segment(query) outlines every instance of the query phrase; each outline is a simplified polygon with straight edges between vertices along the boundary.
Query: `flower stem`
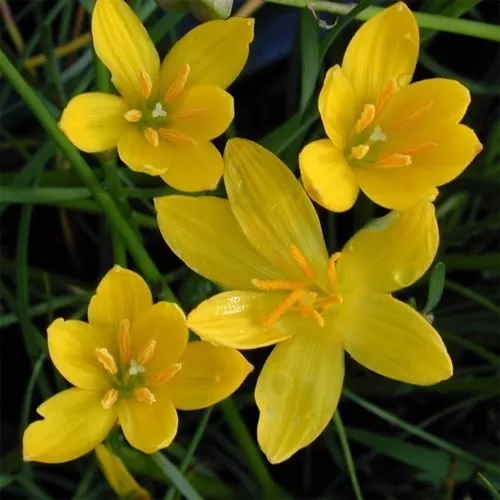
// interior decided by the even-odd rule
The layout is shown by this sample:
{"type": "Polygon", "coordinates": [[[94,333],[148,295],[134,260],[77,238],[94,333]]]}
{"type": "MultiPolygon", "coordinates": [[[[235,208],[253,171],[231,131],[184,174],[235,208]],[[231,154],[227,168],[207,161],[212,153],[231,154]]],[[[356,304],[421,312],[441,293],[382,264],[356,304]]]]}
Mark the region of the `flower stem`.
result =
{"type": "MultiPolygon", "coordinates": [[[[500,42],[500,27],[495,25],[476,21],[450,17],[428,13],[414,12],[415,16],[417,20],[419,27],[480,38],[500,42]]],[[[340,15],[344,15],[350,12],[355,5],[320,0],[316,1],[298,0],[265,0],[268,2],[302,8],[308,8],[314,11],[321,11],[340,15]]],[[[370,6],[354,17],[359,20],[365,21],[371,18],[384,9],[380,7],[370,6]]]]}
{"type": "Polygon", "coordinates": [[[232,398],[228,398],[220,403],[226,421],[239,444],[261,488],[263,499],[274,499],[278,497],[278,490],[263,460],[262,455],[249,432],[232,398]]]}
{"type": "Polygon", "coordinates": [[[360,487],[357,477],[355,467],[349,445],[347,437],[344,426],[342,422],[340,414],[338,410],[337,410],[333,418],[333,422],[343,451],[346,464],[353,488],[356,500],[363,500],[363,496],[360,487]]]}
{"type": "MultiPolygon", "coordinates": [[[[119,210],[112,198],[103,188],[90,167],[78,151],[59,128],[57,123],[51,115],[40,98],[24,79],[19,72],[0,49],[0,70],[34,114],[68,159],[79,176],[89,189],[112,225],[118,231],[144,277],[151,282],[162,281],[162,276],[133,229],[119,210]]],[[[165,295],[167,299],[176,301],[175,296],[165,284],[165,295]]]]}

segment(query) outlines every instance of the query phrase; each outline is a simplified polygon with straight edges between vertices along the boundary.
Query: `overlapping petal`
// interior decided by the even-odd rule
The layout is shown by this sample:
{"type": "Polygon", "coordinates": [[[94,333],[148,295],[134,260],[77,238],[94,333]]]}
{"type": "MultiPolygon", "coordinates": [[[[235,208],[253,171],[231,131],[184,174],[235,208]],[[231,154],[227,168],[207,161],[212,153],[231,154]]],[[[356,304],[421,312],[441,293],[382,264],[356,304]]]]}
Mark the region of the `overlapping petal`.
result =
{"type": "Polygon", "coordinates": [[[217,137],[227,130],[234,117],[234,101],[232,96],[224,90],[218,87],[209,85],[200,85],[187,89],[180,97],[180,98],[169,106],[169,112],[171,115],[171,121],[169,124],[169,129],[179,132],[199,142],[206,142],[217,137]]]}
{"type": "Polygon", "coordinates": [[[146,29],[126,2],[122,0],[97,0],[92,17],[92,31],[94,47],[98,56],[111,72],[112,76],[112,82],[130,107],[137,107],[143,98],[141,91],[141,75],[144,71],[150,76],[153,86],[157,85],[160,65],[158,55],[146,29]]]}
{"type": "Polygon", "coordinates": [[[224,155],[225,165],[224,180],[232,210],[246,236],[255,248],[290,279],[299,280],[304,279],[304,273],[292,256],[291,249],[294,245],[305,256],[316,273],[316,279],[320,286],[326,286],[324,279],[328,256],[322,235],[320,223],[313,206],[300,184],[285,164],[269,151],[255,143],[242,139],[231,139],[227,144],[224,155]]]}
{"type": "Polygon", "coordinates": [[[190,67],[190,72],[187,83],[187,87],[204,84],[227,88],[236,78],[242,70],[248,57],[250,43],[253,39],[253,19],[249,19],[233,17],[227,20],[218,20],[205,23],[190,31],[180,39],[168,53],[161,65],[161,87],[165,92],[187,63],[190,67]]]}
{"type": "Polygon", "coordinates": [[[417,385],[431,385],[451,377],[453,370],[451,361],[440,336],[424,317],[409,306],[385,294],[370,294],[346,296],[337,316],[336,327],[342,334],[345,348],[354,359],[366,367],[386,377],[417,385]]]}
{"type": "Polygon", "coordinates": [[[92,450],[105,439],[116,420],[116,412],[113,407],[107,410],[102,407],[101,402],[103,392],[72,388],[59,393],[54,396],[41,405],[38,411],[45,419],[33,423],[25,430],[23,438],[23,460],[28,461],[37,461],[47,463],[60,463],[76,459],[92,450]]]}
{"type": "Polygon", "coordinates": [[[61,318],[57,318],[49,327],[47,331],[48,337],[48,346],[51,359],[58,370],[72,385],[83,389],[104,390],[110,388],[111,382],[103,367],[99,362],[95,353],[96,348],[106,348],[110,351],[114,346],[108,346],[108,336],[84,322],[75,320],[65,321],[61,318]]]}
{"type": "Polygon", "coordinates": [[[302,318],[294,314],[284,315],[270,327],[264,327],[265,322],[276,308],[286,299],[287,293],[274,292],[232,291],[219,294],[204,301],[188,315],[188,326],[204,340],[210,342],[240,349],[251,349],[271,345],[288,338],[296,333],[307,332],[314,321],[310,318],[302,318]]]}
{"type": "Polygon", "coordinates": [[[194,410],[204,408],[215,404],[229,396],[236,391],[243,381],[253,368],[239,352],[228,347],[215,346],[207,342],[198,341],[189,343],[181,359],[182,368],[175,376],[166,383],[166,389],[172,402],[176,408],[184,410],[194,410]]]}
{"type": "Polygon", "coordinates": [[[400,1],[380,13],[362,25],[350,42],[343,58],[342,69],[345,76],[352,86],[358,102],[376,104],[378,98],[393,77],[400,88],[408,85],[411,80],[417,62],[419,46],[419,33],[415,17],[406,5],[400,1]]]}
{"type": "Polygon", "coordinates": [[[172,195],[156,199],[155,204],[158,215],[158,225],[163,237],[175,254],[197,273],[230,289],[253,289],[251,279],[283,279],[250,244],[243,233],[234,216],[227,200],[213,197],[192,197],[172,195]]]}
{"type": "Polygon", "coordinates": [[[126,399],[121,399],[118,403],[118,418],[124,434],[128,442],[134,447],[146,453],[150,454],[168,446],[173,440],[177,432],[178,424],[178,417],[174,406],[168,396],[164,387],[154,391],[156,401],[151,404],[145,402],[141,402],[134,398],[126,399]]]}
{"type": "Polygon", "coordinates": [[[281,343],[275,347],[265,364],[256,386],[255,397],[260,413],[257,432],[259,444],[271,463],[278,463],[284,461],[300,449],[311,443],[324,429],[334,414],[341,392],[344,373],[343,351],[340,340],[330,331],[317,325],[306,332],[281,343]]]}
{"type": "Polygon", "coordinates": [[[299,164],[305,189],[312,199],[329,210],[336,212],[342,212],[351,208],[354,204],[359,193],[359,188],[355,174],[345,158],[345,154],[336,148],[329,139],[323,139],[308,144],[299,155],[299,164]]]}
{"type": "Polygon", "coordinates": [[[101,332],[108,334],[109,346],[117,346],[119,329],[122,321],[128,319],[132,324],[139,315],[152,306],[152,297],[149,287],[142,277],[136,273],[115,265],[103,278],[90,302],[88,310],[88,317],[90,325],[101,332]]]}
{"type": "Polygon", "coordinates": [[[91,92],[78,95],[71,100],[63,111],[59,125],[72,143],[81,150],[90,153],[100,152],[115,148],[122,133],[128,125],[124,117],[128,107],[124,100],[117,96],[98,92],[91,92]]]}
{"type": "Polygon", "coordinates": [[[210,142],[201,143],[196,146],[184,146],[173,143],[169,143],[170,164],[167,170],[161,174],[162,179],[168,184],[178,190],[189,192],[194,192],[204,190],[212,190],[216,188],[221,177],[224,167],[222,156],[214,145],[210,142]]]}
{"type": "Polygon", "coordinates": [[[427,271],[435,257],[439,243],[439,232],[433,203],[423,201],[403,212],[394,211],[383,217],[372,221],[354,235],[344,247],[337,265],[337,273],[342,294],[358,291],[383,292],[392,292],[410,285],[416,281],[427,271]]]}

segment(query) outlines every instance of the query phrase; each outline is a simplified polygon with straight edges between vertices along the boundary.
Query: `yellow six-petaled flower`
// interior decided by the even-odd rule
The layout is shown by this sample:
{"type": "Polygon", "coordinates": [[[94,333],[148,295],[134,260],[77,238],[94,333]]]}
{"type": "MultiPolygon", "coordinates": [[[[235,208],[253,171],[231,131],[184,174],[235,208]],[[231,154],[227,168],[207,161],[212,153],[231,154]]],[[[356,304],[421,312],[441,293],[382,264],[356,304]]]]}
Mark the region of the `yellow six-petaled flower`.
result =
{"type": "Polygon", "coordinates": [[[184,314],[176,304],[165,302],[153,303],[151,293],[145,281],[134,272],[115,266],[103,279],[90,303],[88,313],[89,323],[73,320],[56,319],[48,329],[48,346],[51,359],[59,371],[74,387],[60,392],[43,403],[37,410],[44,419],[33,423],[26,429],[23,439],[23,460],[57,463],[75,459],[92,450],[105,439],[112,427],[118,422],[130,444],[146,453],[152,453],[169,445],[176,435],[178,423],[177,409],[188,410],[204,408],[222,400],[238,388],[252,367],[238,351],[200,341],[188,343],[188,331],[184,314]]]}
{"type": "Polygon", "coordinates": [[[201,303],[188,317],[188,324],[203,340],[240,349],[251,349],[279,343],[266,362],[257,382],[255,396],[260,412],[257,440],[271,462],[281,462],[315,439],[331,419],[340,397],[344,372],[344,349],[356,360],[377,373],[405,382],[424,385],[435,383],[452,376],[452,364],[440,336],[422,315],[404,303],[392,297],[391,293],[415,282],[429,267],[437,251],[439,236],[432,202],[423,201],[403,212],[393,212],[371,223],[355,235],[339,253],[328,256],[317,215],[311,202],[293,174],[277,157],[257,144],[241,139],[232,139],[226,145],[224,179],[229,200],[210,197],[169,196],[156,199],[159,227],[168,245],[193,270],[229,289],[201,303]]]}
{"type": "Polygon", "coordinates": [[[92,31],[94,47],[98,56],[111,72],[112,81],[121,96],[97,92],[81,94],[72,99],[62,114],[60,127],[77,147],[86,152],[100,152],[117,147],[120,158],[132,170],[161,176],[166,183],[179,190],[195,191],[215,188],[222,174],[223,164],[220,154],[210,140],[225,132],[234,117],[233,97],[224,90],[232,83],[245,65],[253,35],[253,20],[240,18],[208,22],[195,28],[178,41],[160,64],[158,54],[146,30],[129,6],[122,0],[97,0],[92,16],[92,31]]]}
{"type": "Polygon", "coordinates": [[[309,143],[298,157],[304,185],[310,197],[329,210],[341,212],[350,209],[356,201],[360,189],[377,204],[390,209],[403,210],[423,198],[436,197],[436,187],[448,183],[461,173],[482,148],[473,130],[460,123],[470,102],[470,92],[456,81],[440,78],[425,80],[409,85],[418,59],[419,33],[415,17],[403,2],[397,2],[364,24],[350,42],[343,59],[342,67],[336,65],[328,71],[319,98],[319,110],[328,138],[309,143]]]}

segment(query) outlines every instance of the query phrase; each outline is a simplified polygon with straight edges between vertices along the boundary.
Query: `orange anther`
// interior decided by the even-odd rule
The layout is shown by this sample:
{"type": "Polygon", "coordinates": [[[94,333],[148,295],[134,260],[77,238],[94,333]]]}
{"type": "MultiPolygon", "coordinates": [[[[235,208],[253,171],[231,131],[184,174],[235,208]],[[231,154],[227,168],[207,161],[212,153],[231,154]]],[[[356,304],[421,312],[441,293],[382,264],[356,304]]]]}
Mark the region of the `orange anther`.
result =
{"type": "Polygon", "coordinates": [[[406,115],[396,120],[389,125],[389,130],[393,131],[400,130],[406,127],[411,123],[419,118],[429,111],[433,107],[433,102],[429,100],[423,103],[417,107],[412,111],[406,115]]]}
{"type": "Polygon", "coordinates": [[[156,399],[154,395],[148,388],[144,387],[142,387],[134,389],[133,393],[136,398],[139,402],[145,402],[150,405],[156,402],[156,399]]]}
{"type": "Polygon", "coordinates": [[[118,337],[119,351],[120,355],[120,359],[123,364],[129,364],[131,357],[131,347],[130,324],[130,320],[123,320],[120,324],[118,337]]]}
{"type": "Polygon", "coordinates": [[[150,376],[146,381],[146,385],[159,385],[165,382],[173,377],[177,373],[181,370],[183,364],[179,363],[175,363],[170,366],[161,370],[154,375],[150,376]]]}
{"type": "Polygon", "coordinates": [[[360,116],[355,125],[355,132],[358,134],[367,128],[372,122],[375,116],[376,109],[373,104],[365,104],[360,116]]]}
{"type": "Polygon", "coordinates": [[[190,68],[189,64],[184,65],[168,89],[165,95],[164,99],[164,103],[167,104],[173,101],[180,96],[184,89],[190,72],[190,68]]]}
{"type": "Polygon", "coordinates": [[[300,251],[296,245],[290,245],[290,250],[292,257],[295,261],[300,267],[306,277],[311,280],[315,279],[315,274],[313,269],[307,260],[300,251]]]}
{"type": "Polygon", "coordinates": [[[306,317],[311,317],[317,322],[320,327],[324,327],[325,323],[324,319],[318,311],[314,309],[302,309],[297,313],[301,316],[306,317]]]}
{"type": "Polygon", "coordinates": [[[154,353],[157,342],[157,341],[152,339],[148,341],[143,349],[140,353],[137,359],[137,364],[143,366],[152,358],[154,353]]]}
{"type": "Polygon", "coordinates": [[[152,146],[157,147],[159,144],[159,136],[158,132],[154,129],[147,127],[144,131],[144,135],[146,139],[152,146]]]}
{"type": "Polygon", "coordinates": [[[114,375],[118,372],[118,369],[114,358],[112,354],[105,348],[96,348],[95,352],[98,360],[104,367],[108,372],[114,375]]]}
{"type": "Polygon", "coordinates": [[[141,120],[142,118],[142,112],[139,110],[135,109],[131,109],[126,112],[124,116],[125,118],[128,122],[137,122],[141,120]]]}
{"type": "Polygon", "coordinates": [[[405,154],[395,153],[382,157],[373,164],[377,167],[384,168],[393,168],[409,166],[412,163],[411,156],[405,154]]]}
{"type": "Polygon", "coordinates": [[[146,71],[142,69],[141,72],[140,79],[140,83],[141,93],[144,99],[148,99],[150,97],[152,90],[153,86],[152,81],[150,76],[146,71]]]}
{"type": "Polygon", "coordinates": [[[391,78],[387,85],[379,96],[377,100],[376,107],[376,115],[380,115],[383,110],[386,106],[391,96],[399,90],[397,82],[395,78],[391,78]]]}
{"type": "Polygon", "coordinates": [[[101,401],[101,404],[104,409],[109,409],[117,401],[119,396],[119,392],[116,389],[112,388],[107,391],[101,401]]]}
{"type": "Polygon", "coordinates": [[[269,291],[291,291],[304,288],[307,284],[303,282],[287,281],[271,281],[255,279],[252,279],[252,284],[256,287],[262,290],[269,291]]]}
{"type": "Polygon", "coordinates": [[[409,155],[411,156],[427,152],[432,150],[438,147],[438,144],[434,142],[424,143],[423,145],[412,148],[403,149],[399,151],[400,154],[409,155]]]}
{"type": "Polygon", "coordinates": [[[163,138],[169,141],[176,143],[180,145],[189,146],[195,146],[198,144],[197,141],[186,135],[178,131],[170,129],[163,128],[158,129],[158,134],[163,138]]]}
{"type": "Polygon", "coordinates": [[[185,109],[177,111],[173,113],[172,118],[174,120],[181,120],[187,118],[199,116],[204,114],[207,112],[207,108],[188,108],[190,109],[185,109]]]}
{"type": "Polygon", "coordinates": [[[355,159],[360,160],[365,157],[368,153],[370,149],[369,145],[362,144],[362,145],[355,146],[351,148],[351,156],[355,159]]]}
{"type": "Polygon", "coordinates": [[[338,281],[336,269],[335,265],[338,259],[340,258],[341,254],[340,252],[336,252],[331,255],[328,261],[327,268],[328,281],[332,290],[335,290],[338,286],[338,281]]]}
{"type": "Polygon", "coordinates": [[[266,328],[272,327],[282,316],[304,297],[308,294],[307,290],[297,290],[290,293],[286,299],[273,311],[263,323],[263,327],[266,328]]]}

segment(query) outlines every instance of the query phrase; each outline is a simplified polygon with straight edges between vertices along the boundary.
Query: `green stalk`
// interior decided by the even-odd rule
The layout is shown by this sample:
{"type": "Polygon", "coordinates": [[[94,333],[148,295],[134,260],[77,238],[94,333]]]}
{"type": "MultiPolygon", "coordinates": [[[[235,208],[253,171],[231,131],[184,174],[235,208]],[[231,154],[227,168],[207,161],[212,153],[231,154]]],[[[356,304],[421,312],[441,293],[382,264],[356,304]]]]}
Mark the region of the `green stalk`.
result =
{"type": "MultiPolygon", "coordinates": [[[[163,277],[132,228],[118,209],[112,198],[103,188],[89,166],[79,152],[60,130],[57,124],[35,92],[23,78],[18,71],[0,49],[0,71],[9,81],[46,130],[52,137],[63,153],[68,159],[82,180],[88,187],[106,215],[111,224],[119,232],[145,279],[151,282],[161,282],[163,277]]],[[[176,297],[165,284],[165,296],[167,300],[176,301],[176,297]]]]}
{"type": "MultiPolygon", "coordinates": [[[[500,27],[495,25],[475,21],[449,17],[426,13],[416,12],[414,13],[420,28],[425,28],[495,41],[500,42],[500,27]]],[[[326,1],[290,0],[266,0],[267,2],[302,8],[308,8],[313,11],[321,11],[339,15],[346,15],[354,8],[353,4],[347,4],[326,1]]],[[[385,9],[384,8],[371,6],[367,8],[355,16],[356,19],[366,21],[385,9]]]]}
{"type": "Polygon", "coordinates": [[[245,424],[232,398],[228,398],[219,404],[220,405],[227,423],[240,446],[261,488],[263,499],[274,499],[278,497],[278,490],[265,464],[260,451],[256,445],[245,424]]]}

